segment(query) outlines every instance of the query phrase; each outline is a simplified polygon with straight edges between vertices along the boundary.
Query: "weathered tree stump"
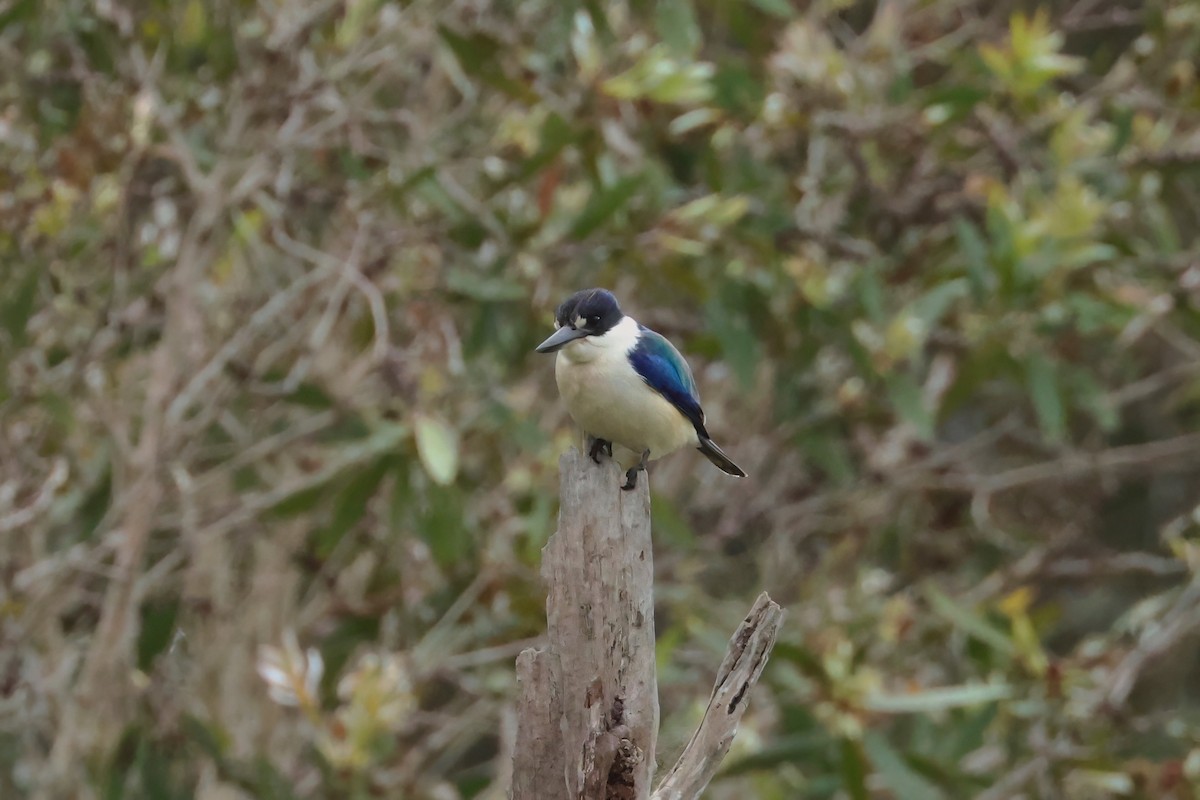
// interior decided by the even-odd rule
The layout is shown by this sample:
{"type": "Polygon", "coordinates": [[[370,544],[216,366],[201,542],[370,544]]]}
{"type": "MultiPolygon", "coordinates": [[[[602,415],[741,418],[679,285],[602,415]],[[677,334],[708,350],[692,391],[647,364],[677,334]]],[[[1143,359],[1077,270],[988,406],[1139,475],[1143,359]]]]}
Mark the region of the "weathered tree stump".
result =
{"type": "MultiPolygon", "coordinates": [[[[558,529],[543,550],[542,575],[548,586],[546,646],[523,651],[516,662],[520,693],[511,796],[514,800],[649,800],[651,793],[659,715],[655,666],[652,558],[648,475],[642,474],[636,491],[620,491],[622,472],[608,459],[598,465],[574,449],[561,458],[561,504],[558,529]]],[[[690,800],[699,796],[724,756],[774,642],[783,611],[763,593],[733,637],[702,724],[654,796],[658,800],[690,800]]]]}

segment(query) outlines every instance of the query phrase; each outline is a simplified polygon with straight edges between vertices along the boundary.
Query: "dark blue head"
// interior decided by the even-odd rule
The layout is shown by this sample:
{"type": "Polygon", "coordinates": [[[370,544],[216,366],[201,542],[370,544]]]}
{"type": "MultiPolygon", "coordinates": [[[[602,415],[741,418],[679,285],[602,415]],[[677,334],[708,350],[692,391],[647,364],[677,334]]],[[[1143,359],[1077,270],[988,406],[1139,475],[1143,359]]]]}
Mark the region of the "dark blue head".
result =
{"type": "Polygon", "coordinates": [[[544,353],[555,352],[570,342],[588,336],[602,336],[619,323],[624,316],[614,295],[606,289],[595,288],[577,292],[562,302],[556,310],[557,331],[536,348],[537,352],[544,353]]]}

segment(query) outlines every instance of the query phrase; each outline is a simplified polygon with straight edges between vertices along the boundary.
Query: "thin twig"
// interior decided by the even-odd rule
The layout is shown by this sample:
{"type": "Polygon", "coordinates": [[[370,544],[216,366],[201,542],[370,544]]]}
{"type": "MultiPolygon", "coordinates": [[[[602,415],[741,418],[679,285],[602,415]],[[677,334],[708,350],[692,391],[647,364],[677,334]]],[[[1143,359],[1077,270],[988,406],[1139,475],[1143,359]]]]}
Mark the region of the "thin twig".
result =
{"type": "Polygon", "coordinates": [[[176,424],[218,374],[271,323],[290,307],[291,303],[305,291],[327,277],[333,269],[329,266],[320,266],[303,274],[284,290],[275,294],[254,313],[250,318],[213,356],[188,382],[171,403],[167,410],[167,424],[176,424]]]}
{"type": "Polygon", "coordinates": [[[19,508],[14,509],[0,518],[0,533],[5,533],[27,525],[43,512],[49,509],[59,488],[66,482],[69,472],[67,461],[63,458],[57,458],[44,482],[32,501],[19,508]]]}
{"type": "Polygon", "coordinates": [[[1049,759],[1044,755],[1039,754],[1021,764],[1009,772],[1005,777],[977,796],[974,800],[1007,800],[1015,796],[1018,789],[1034,779],[1036,775],[1049,767],[1049,759]]]}
{"type": "Polygon", "coordinates": [[[1165,614],[1145,630],[1134,649],[1125,656],[1112,673],[1105,696],[1105,703],[1111,710],[1122,707],[1135,686],[1142,671],[1148,664],[1164,655],[1191,633],[1200,628],[1200,580],[1194,580],[1183,589],[1165,614]]]}

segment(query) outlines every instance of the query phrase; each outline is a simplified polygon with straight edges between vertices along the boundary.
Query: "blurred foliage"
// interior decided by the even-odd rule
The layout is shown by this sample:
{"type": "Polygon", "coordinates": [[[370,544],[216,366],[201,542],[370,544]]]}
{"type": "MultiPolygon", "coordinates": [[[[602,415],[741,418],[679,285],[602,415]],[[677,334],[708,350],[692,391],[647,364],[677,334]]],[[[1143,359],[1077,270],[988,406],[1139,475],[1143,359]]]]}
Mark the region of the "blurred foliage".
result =
{"type": "Polygon", "coordinates": [[[546,359],[531,353],[567,292],[602,284],[692,357],[714,435],[752,477],[734,483],[688,452],[653,465],[664,760],[673,758],[697,721],[728,633],[761,588],[790,608],[783,636],[711,798],[1192,798],[1200,781],[1200,237],[1200,7],[1195,3],[770,0],[520,2],[0,0],[0,410],[0,797],[111,798],[504,798],[513,738],[514,657],[545,624],[538,552],[555,524],[557,455],[573,440],[546,359]]]}

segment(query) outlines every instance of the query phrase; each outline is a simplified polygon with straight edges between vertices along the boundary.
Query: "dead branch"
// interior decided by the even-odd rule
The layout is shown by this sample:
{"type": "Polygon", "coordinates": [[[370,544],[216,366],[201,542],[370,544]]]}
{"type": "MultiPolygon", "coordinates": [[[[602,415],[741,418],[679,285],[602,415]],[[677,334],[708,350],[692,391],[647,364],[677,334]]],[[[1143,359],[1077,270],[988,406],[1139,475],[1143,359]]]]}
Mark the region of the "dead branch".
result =
{"type": "Polygon", "coordinates": [[[783,614],[782,609],[764,592],[759,597],[731,639],[727,653],[720,667],[709,704],[702,721],[681,755],[653,795],[653,800],[692,800],[698,798],[713,776],[729,749],[741,718],[748,704],[749,695],[759,678],[774,645],[783,614]]]}

